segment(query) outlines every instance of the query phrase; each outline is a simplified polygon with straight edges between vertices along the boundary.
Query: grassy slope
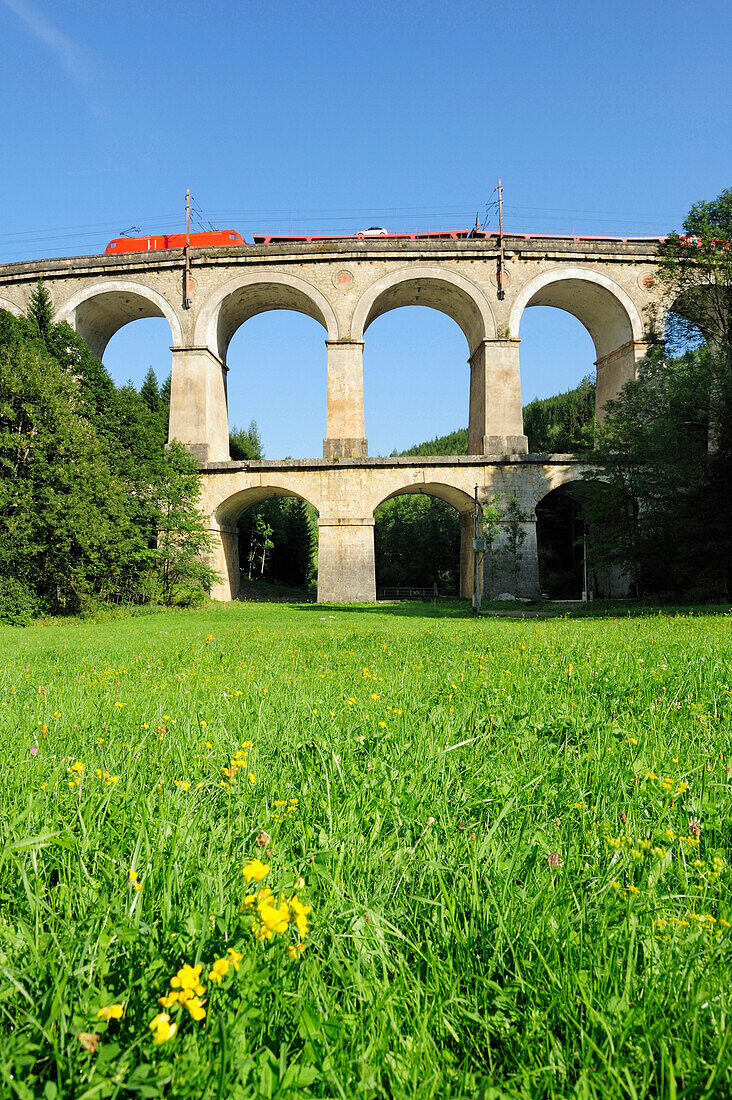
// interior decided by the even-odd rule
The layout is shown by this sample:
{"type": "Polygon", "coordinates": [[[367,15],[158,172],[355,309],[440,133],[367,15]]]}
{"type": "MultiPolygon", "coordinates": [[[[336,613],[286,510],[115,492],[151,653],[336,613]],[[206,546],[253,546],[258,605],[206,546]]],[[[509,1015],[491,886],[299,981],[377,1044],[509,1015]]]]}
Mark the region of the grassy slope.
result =
{"type": "Polygon", "coordinates": [[[453,608],[436,618],[432,606],[378,610],[316,606],[237,606],[100,624],[39,622],[22,632],[0,629],[0,733],[11,750],[2,758],[0,920],[0,1095],[15,1096],[73,1097],[168,1096],[514,1097],[725,1096],[731,1093],[729,1020],[732,997],[730,858],[732,794],[728,772],[731,638],[729,616],[652,616],[630,619],[472,620],[453,608]],[[262,852],[254,839],[262,828],[272,835],[270,884],[311,904],[309,945],[299,960],[288,959],[285,934],[258,948],[241,912],[244,862],[262,852]],[[147,1027],[177,968],[202,962],[208,1018],[199,1024],[182,1011],[179,1036],[155,1047],[147,1027]],[[218,988],[207,977],[208,968],[232,945],[245,957],[218,988]],[[222,788],[222,767],[250,740],[247,767],[222,788]],[[123,1019],[104,1024],[95,1014],[111,1002],[125,1004],[123,1019]],[[79,1032],[101,1036],[95,1055],[85,1051],[79,1032]],[[694,845],[689,818],[702,819],[701,842],[694,845]]]}

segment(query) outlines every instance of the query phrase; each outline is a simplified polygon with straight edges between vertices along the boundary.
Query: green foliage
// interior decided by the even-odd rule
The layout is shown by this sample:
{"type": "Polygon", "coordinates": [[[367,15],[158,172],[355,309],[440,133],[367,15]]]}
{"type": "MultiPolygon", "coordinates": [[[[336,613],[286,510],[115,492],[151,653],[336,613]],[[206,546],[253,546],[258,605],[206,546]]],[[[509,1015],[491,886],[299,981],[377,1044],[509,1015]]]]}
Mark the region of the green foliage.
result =
{"type": "Polygon", "coordinates": [[[146,378],[147,401],[130,386],[117,390],[102,364],[91,356],[85,344],[66,323],[43,328],[47,292],[39,286],[27,320],[0,311],[0,581],[18,580],[19,589],[6,582],[4,606],[16,591],[19,616],[26,616],[29,606],[52,613],[84,611],[101,601],[190,600],[210,589],[210,571],[195,558],[205,552],[206,538],[195,505],[195,464],[177,448],[165,454],[165,411],[149,407],[157,385],[153,375],[146,378]]]}
{"type": "Polygon", "coordinates": [[[728,773],[732,639],[727,615],[644,615],[611,619],[488,620],[427,605],[381,610],[237,605],[105,623],[43,622],[20,633],[0,626],[0,738],[14,750],[0,757],[0,1005],[0,1094],[11,1098],[191,1100],[333,1097],[508,1100],[727,1099],[732,1093],[729,1021],[732,1011],[732,787],[728,773]],[[311,905],[305,951],[290,959],[291,929],[258,941],[242,901],[254,891],[241,872],[254,856],[271,866],[260,884],[311,905]],[[150,1026],[180,967],[201,962],[206,1015],[198,1022],[180,1004],[168,1008],[178,1033],[156,1046],[150,1026]],[[219,984],[208,975],[230,947],[242,957],[219,984]],[[98,1014],[120,1004],[119,1019],[98,1014]]]}
{"type": "Polygon", "coordinates": [[[164,470],[155,487],[157,515],[156,530],[156,544],[152,553],[153,577],[159,581],[160,601],[167,605],[188,606],[197,605],[209,591],[217,576],[207,561],[212,541],[204,525],[204,519],[197,507],[200,496],[199,466],[178,440],[173,440],[164,454],[164,470]]]}
{"type": "Polygon", "coordinates": [[[715,463],[708,450],[712,362],[705,348],[668,360],[657,350],[640,365],[637,379],[626,384],[616,400],[608,403],[605,423],[599,430],[582,500],[591,530],[592,556],[597,564],[616,567],[628,573],[638,596],[660,591],[678,595],[696,588],[712,595],[724,590],[724,563],[729,550],[726,535],[719,522],[730,509],[721,501],[719,514],[712,480],[715,463]]]}
{"type": "Polygon", "coordinates": [[[518,592],[518,581],[523,553],[522,548],[526,538],[525,522],[527,518],[521,508],[515,495],[510,495],[507,500],[504,512],[503,523],[505,534],[504,552],[507,558],[513,582],[513,593],[518,592]]]}
{"type": "Polygon", "coordinates": [[[689,342],[696,342],[699,335],[729,364],[732,359],[732,222],[732,190],[726,189],[715,200],[699,202],[693,206],[684,222],[682,235],[671,233],[661,248],[660,278],[667,295],[675,303],[667,335],[671,355],[685,350],[689,342]]]}
{"type": "Polygon", "coordinates": [[[528,438],[529,453],[574,453],[586,449],[592,442],[595,419],[595,382],[593,377],[587,375],[577,387],[564,393],[541,399],[536,398],[523,408],[524,431],[528,438]]]}
{"type": "Polygon", "coordinates": [[[598,446],[592,460],[602,482],[586,490],[594,559],[627,572],[637,593],[693,594],[697,598],[732,597],[732,504],[729,487],[732,471],[732,248],[732,191],[726,190],[715,201],[697,203],[686,218],[682,234],[672,234],[661,248],[660,277],[666,300],[674,303],[665,346],[660,342],[639,369],[637,380],[627,383],[616,401],[608,403],[606,422],[598,436],[598,446]]]}
{"type": "Polygon", "coordinates": [[[50,332],[53,323],[54,311],[50,295],[45,286],[42,278],[39,278],[36,288],[31,292],[27,312],[28,319],[43,338],[50,332]]]}
{"type": "Polygon", "coordinates": [[[36,594],[27,583],[10,576],[0,576],[0,622],[16,626],[27,626],[38,612],[39,608],[39,602],[36,594]]]}
{"type": "Polygon", "coordinates": [[[140,388],[140,396],[143,401],[151,412],[155,414],[159,413],[161,408],[161,395],[156,376],[151,365],[140,388]]]}
{"type": "Polygon", "coordinates": [[[420,494],[398,496],[384,502],[375,512],[375,555],[377,588],[401,586],[427,587],[436,584],[442,593],[457,593],[459,586],[460,531],[459,514],[453,506],[439,499],[420,494]]]}
{"type": "MultiPolygon", "coordinates": [[[[528,436],[530,453],[573,453],[591,446],[595,415],[595,382],[593,376],[586,376],[577,387],[564,393],[541,399],[536,398],[523,408],[524,432],[528,436]]],[[[394,452],[394,456],[462,455],[467,453],[468,434],[466,429],[459,429],[451,433],[414,446],[402,452],[394,452]]]]}
{"type": "Polygon", "coordinates": [[[438,437],[430,441],[415,445],[402,452],[394,452],[393,456],[400,455],[404,456],[459,455],[467,454],[468,429],[459,429],[444,436],[438,437]]]}
{"type": "Polygon", "coordinates": [[[247,430],[232,426],[229,434],[230,450],[230,456],[232,461],[255,460],[264,458],[263,448],[256,421],[252,420],[247,430]]]}
{"type": "Polygon", "coordinates": [[[258,577],[271,582],[295,588],[306,588],[313,581],[315,573],[314,559],[316,516],[315,510],[299,497],[277,497],[264,501],[245,512],[239,522],[239,552],[241,568],[250,579],[258,577]]]}

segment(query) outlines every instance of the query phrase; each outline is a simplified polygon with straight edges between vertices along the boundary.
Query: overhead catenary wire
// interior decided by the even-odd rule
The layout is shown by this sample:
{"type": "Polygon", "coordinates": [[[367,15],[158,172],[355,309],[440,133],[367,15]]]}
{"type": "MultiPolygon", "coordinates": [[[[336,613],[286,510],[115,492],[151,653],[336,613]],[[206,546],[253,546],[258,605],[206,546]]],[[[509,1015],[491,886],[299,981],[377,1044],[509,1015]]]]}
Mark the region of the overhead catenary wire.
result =
{"type": "MultiPolygon", "coordinates": [[[[387,225],[393,231],[441,230],[474,225],[475,207],[473,203],[449,205],[335,208],[329,211],[302,208],[298,210],[209,209],[205,212],[193,199],[191,212],[199,229],[205,231],[227,222],[245,235],[260,231],[306,235],[314,230],[320,233],[349,233],[361,228],[365,219],[387,225]],[[414,218],[411,229],[404,223],[414,218]]],[[[76,254],[95,254],[102,251],[108,240],[120,234],[120,226],[140,224],[140,236],[182,229],[180,212],[148,215],[129,209],[118,220],[44,228],[6,229],[0,236],[0,262],[12,262],[34,257],[47,258],[76,254]]],[[[527,233],[533,235],[555,232],[578,236],[578,230],[588,231],[593,235],[663,235],[673,226],[681,222],[681,216],[645,212],[611,211],[504,204],[504,215],[508,222],[506,233],[527,233]]],[[[498,202],[491,197],[483,206],[482,229],[493,228],[498,202]]]]}

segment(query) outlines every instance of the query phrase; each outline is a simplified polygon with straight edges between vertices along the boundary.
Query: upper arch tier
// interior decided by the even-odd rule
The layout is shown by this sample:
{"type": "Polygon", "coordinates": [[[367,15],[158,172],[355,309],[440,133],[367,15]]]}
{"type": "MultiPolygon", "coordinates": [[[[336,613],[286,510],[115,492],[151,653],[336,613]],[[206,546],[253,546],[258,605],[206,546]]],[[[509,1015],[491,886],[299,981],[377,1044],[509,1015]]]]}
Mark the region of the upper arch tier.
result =
{"type": "Polygon", "coordinates": [[[406,305],[421,305],[437,309],[452,318],[464,333],[471,354],[482,341],[495,336],[495,325],[491,309],[482,290],[465,276],[441,264],[411,264],[388,273],[370,284],[357,303],[353,315],[351,329],[353,340],[361,340],[366,329],[376,318],[389,311],[406,305]]]}
{"type": "Polygon", "coordinates": [[[633,341],[639,342],[644,339],[644,326],[639,310],[622,287],[603,273],[580,267],[559,267],[543,272],[528,282],[517,295],[511,309],[509,321],[509,333],[518,338],[524,308],[540,305],[557,307],[572,314],[585,326],[593,340],[598,359],[633,341]]]}
{"type": "Polygon", "coordinates": [[[66,301],[56,320],[68,322],[85,341],[93,354],[101,359],[108,343],[118,330],[134,320],[146,317],[164,317],[170,325],[173,347],[182,344],[182,328],[175,309],[162,294],[141,283],[124,280],[104,280],[85,287],[66,301]]]}
{"type": "Polygon", "coordinates": [[[308,315],[324,326],[329,340],[338,340],[338,322],[332,306],[323,293],[306,280],[281,272],[264,271],[260,273],[243,273],[228,280],[204,304],[197,320],[194,343],[215,350],[221,360],[225,361],[227,349],[235,332],[245,321],[262,312],[279,309],[293,310],[308,315]]]}

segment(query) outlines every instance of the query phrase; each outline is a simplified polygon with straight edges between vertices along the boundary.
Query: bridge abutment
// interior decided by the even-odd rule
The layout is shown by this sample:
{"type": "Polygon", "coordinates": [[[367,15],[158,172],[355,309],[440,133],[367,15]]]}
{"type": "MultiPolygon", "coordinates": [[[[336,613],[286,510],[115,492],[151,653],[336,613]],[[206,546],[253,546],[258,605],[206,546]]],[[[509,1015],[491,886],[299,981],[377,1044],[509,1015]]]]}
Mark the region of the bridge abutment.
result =
{"type": "Polygon", "coordinates": [[[491,455],[528,453],[528,441],[523,432],[518,339],[481,340],[468,361],[471,369],[468,442],[468,454],[491,455]]]}

